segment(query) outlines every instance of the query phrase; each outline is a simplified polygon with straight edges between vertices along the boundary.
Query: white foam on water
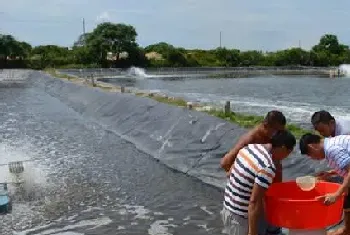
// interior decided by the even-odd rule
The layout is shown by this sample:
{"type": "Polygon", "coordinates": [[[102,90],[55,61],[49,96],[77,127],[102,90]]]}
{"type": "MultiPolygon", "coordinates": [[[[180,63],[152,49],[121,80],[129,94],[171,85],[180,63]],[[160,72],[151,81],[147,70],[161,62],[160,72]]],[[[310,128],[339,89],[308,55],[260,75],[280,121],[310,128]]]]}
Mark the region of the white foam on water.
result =
{"type": "Polygon", "coordinates": [[[305,122],[305,120],[309,120],[310,116],[315,112],[321,109],[329,110],[333,115],[338,117],[349,118],[350,115],[347,109],[340,107],[329,106],[323,105],[318,105],[300,102],[293,102],[270,100],[247,97],[224,96],[217,94],[191,93],[177,93],[171,92],[167,90],[160,91],[176,97],[183,97],[187,100],[207,104],[220,105],[222,108],[226,101],[230,101],[233,112],[234,111],[249,113],[260,115],[262,110],[268,110],[277,109],[282,111],[288,118],[294,122],[305,122]]]}
{"type": "MultiPolygon", "coordinates": [[[[31,227],[31,221],[38,220],[44,220],[42,214],[37,211],[33,210],[32,206],[26,204],[20,203],[14,203],[13,206],[12,213],[1,216],[0,227],[1,234],[18,234],[12,231],[14,230],[21,231],[31,227]]],[[[42,226],[43,228],[47,226],[42,226]]]]}
{"type": "Polygon", "coordinates": [[[99,207],[88,207],[88,208],[80,212],[83,213],[97,211],[103,211],[103,208],[99,207]]]}
{"type": "Polygon", "coordinates": [[[153,212],[149,210],[142,206],[128,205],[121,205],[121,208],[117,210],[118,214],[123,215],[134,215],[134,219],[137,220],[151,220],[153,217],[150,215],[152,214],[156,215],[160,213],[151,213],[153,212]]]}
{"type": "Polygon", "coordinates": [[[148,74],[147,75],[145,69],[136,67],[132,67],[130,68],[129,68],[127,73],[128,73],[129,76],[134,76],[139,79],[142,79],[150,77],[148,74]]]}
{"type": "Polygon", "coordinates": [[[342,72],[340,73],[343,73],[346,78],[350,78],[350,64],[342,64],[339,66],[339,70],[342,72]]]}
{"type": "Polygon", "coordinates": [[[135,219],[142,219],[147,220],[152,218],[149,215],[151,211],[149,210],[148,210],[142,206],[131,206],[127,205],[125,206],[127,210],[133,214],[135,214],[135,219]]]}
{"type": "Polygon", "coordinates": [[[148,230],[148,234],[151,235],[173,235],[169,232],[168,228],[171,227],[176,227],[176,225],[172,224],[169,223],[170,220],[158,220],[156,221],[150,225],[150,228],[148,230]]]}
{"type": "MultiPolygon", "coordinates": [[[[26,191],[30,191],[35,190],[35,185],[44,185],[46,182],[46,174],[44,170],[40,168],[38,163],[35,159],[37,158],[37,153],[38,152],[34,151],[35,147],[30,145],[28,142],[24,141],[21,143],[16,143],[16,145],[12,145],[4,141],[0,143],[0,153],[1,155],[0,164],[7,164],[14,161],[30,161],[23,163],[24,168],[24,172],[19,174],[18,176],[23,182],[22,186],[26,191]]],[[[0,182],[11,182],[16,181],[17,177],[9,172],[9,168],[8,165],[2,165],[0,168],[0,182]]]]}
{"type": "MultiPolygon", "coordinates": [[[[129,76],[131,76],[141,80],[147,78],[168,78],[193,77],[199,76],[201,75],[195,74],[156,74],[158,75],[152,74],[153,75],[147,74],[147,73],[145,69],[137,67],[132,67],[128,69],[127,74],[129,76]]],[[[113,77],[118,77],[116,76],[115,76],[113,77]]]]}
{"type": "Polygon", "coordinates": [[[83,233],[73,233],[68,231],[68,230],[72,230],[82,228],[93,226],[92,227],[87,229],[89,230],[96,229],[96,228],[108,225],[108,224],[112,223],[112,220],[108,217],[103,217],[99,218],[90,220],[83,220],[78,222],[74,224],[68,225],[58,229],[47,229],[54,224],[38,227],[15,233],[13,234],[16,235],[39,234],[43,235],[58,234],[72,234],[70,235],[77,234],[85,234],[83,233]],[[43,230],[46,229],[48,230],[43,230]]]}

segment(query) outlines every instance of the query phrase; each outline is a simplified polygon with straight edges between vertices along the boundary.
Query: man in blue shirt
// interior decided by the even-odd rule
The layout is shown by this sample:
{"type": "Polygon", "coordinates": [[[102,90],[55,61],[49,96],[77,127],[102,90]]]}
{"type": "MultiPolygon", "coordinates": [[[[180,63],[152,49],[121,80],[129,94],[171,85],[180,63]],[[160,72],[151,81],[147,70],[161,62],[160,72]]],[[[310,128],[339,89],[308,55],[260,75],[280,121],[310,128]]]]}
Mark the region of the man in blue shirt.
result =
{"type": "MultiPolygon", "coordinates": [[[[350,176],[349,172],[350,168],[350,135],[340,135],[335,137],[322,139],[319,135],[311,134],[304,134],[301,138],[299,143],[301,154],[305,154],[309,156],[315,160],[321,160],[325,159],[330,167],[337,171],[335,172],[344,178],[342,185],[337,192],[323,196],[324,202],[326,205],[332,204],[338,200],[342,194],[346,193],[350,185],[350,176]]],[[[345,224],[345,228],[339,230],[334,234],[341,235],[349,235],[350,231],[348,230],[349,226],[349,222],[348,217],[344,219],[345,224]]],[[[350,197],[347,196],[344,204],[350,205],[350,197]]],[[[349,212],[345,210],[345,216],[350,216],[349,215],[349,212]]]]}

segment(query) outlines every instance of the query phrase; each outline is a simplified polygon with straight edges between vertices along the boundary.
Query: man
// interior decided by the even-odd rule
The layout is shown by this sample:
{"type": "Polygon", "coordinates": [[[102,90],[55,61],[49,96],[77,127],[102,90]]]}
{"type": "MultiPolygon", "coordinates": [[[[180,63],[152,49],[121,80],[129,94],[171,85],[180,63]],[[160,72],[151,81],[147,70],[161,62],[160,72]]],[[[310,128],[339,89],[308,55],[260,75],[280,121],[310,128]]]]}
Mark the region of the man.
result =
{"type": "MultiPolygon", "coordinates": [[[[301,137],[300,144],[299,142],[301,154],[305,154],[316,160],[321,160],[326,159],[329,166],[335,170],[338,174],[344,178],[342,185],[336,193],[330,194],[324,196],[324,200],[325,204],[331,204],[335,202],[342,194],[346,193],[350,185],[350,176],[349,172],[350,168],[350,135],[341,135],[334,137],[322,139],[319,135],[311,134],[306,134],[301,137]]],[[[344,218],[345,227],[338,230],[332,234],[343,235],[350,235],[349,224],[349,211],[345,209],[345,213],[344,218]]],[[[344,203],[344,208],[349,208],[350,202],[350,197],[347,196],[344,203]]],[[[326,178],[324,174],[322,178],[326,178]]]]}
{"type": "Polygon", "coordinates": [[[350,119],[344,119],[339,118],[335,119],[330,113],[324,110],[323,110],[316,112],[312,115],[311,120],[311,122],[315,130],[319,132],[322,136],[327,137],[332,137],[340,135],[349,135],[350,133],[350,119]]]}
{"type": "MultiPolygon", "coordinates": [[[[232,166],[238,153],[241,149],[249,144],[257,143],[262,144],[270,143],[272,135],[280,130],[284,130],[286,123],[286,119],[282,112],[275,110],[268,112],[263,122],[251,130],[241,137],[233,148],[222,158],[221,162],[221,166],[228,174],[232,166]]],[[[280,163],[277,164],[278,171],[276,181],[282,181],[282,167],[280,163]]]]}
{"type": "MultiPolygon", "coordinates": [[[[315,130],[319,132],[322,136],[327,137],[333,137],[341,135],[350,135],[350,119],[344,119],[339,118],[335,119],[330,113],[324,110],[313,113],[311,118],[311,122],[315,130]]],[[[350,200],[344,203],[344,219],[345,227],[340,228],[336,234],[343,234],[344,231],[350,231],[350,200]]],[[[326,172],[322,172],[319,176],[326,179],[335,173],[334,171],[330,171],[326,172]]]]}
{"type": "MultiPolygon", "coordinates": [[[[264,119],[264,121],[249,131],[239,139],[235,146],[222,158],[221,163],[221,167],[225,170],[228,177],[230,176],[231,168],[239,151],[243,148],[249,144],[264,144],[271,143],[271,138],[277,131],[285,129],[286,119],[282,112],[275,110],[271,110],[273,111],[268,112],[264,119]]],[[[281,228],[269,225],[263,220],[261,220],[260,229],[263,231],[267,230],[269,235],[281,234],[281,228]]],[[[282,182],[282,164],[279,162],[275,162],[276,171],[274,176],[273,182],[282,182]]]]}
{"type": "Polygon", "coordinates": [[[283,130],[277,132],[270,140],[271,143],[263,144],[251,144],[239,150],[230,173],[225,190],[224,203],[224,207],[221,213],[224,225],[224,231],[230,235],[258,235],[258,223],[263,207],[263,200],[265,193],[275,176],[276,172],[275,162],[279,162],[288,156],[292,151],[296,143],[295,137],[288,131],[283,130]]]}

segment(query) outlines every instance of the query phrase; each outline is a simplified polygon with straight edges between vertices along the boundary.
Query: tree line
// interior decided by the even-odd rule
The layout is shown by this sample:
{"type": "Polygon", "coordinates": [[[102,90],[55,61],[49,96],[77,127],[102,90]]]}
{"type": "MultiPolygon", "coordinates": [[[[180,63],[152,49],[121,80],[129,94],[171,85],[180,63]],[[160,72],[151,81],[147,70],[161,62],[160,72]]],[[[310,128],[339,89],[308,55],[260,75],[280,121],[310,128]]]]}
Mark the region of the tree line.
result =
{"type": "Polygon", "coordinates": [[[224,67],[247,66],[337,66],[345,63],[350,63],[350,51],[349,46],[340,43],[336,35],[326,34],[321,37],[318,44],[314,46],[308,51],[301,48],[291,48],[274,52],[266,52],[254,50],[247,51],[243,51],[221,47],[212,50],[188,49],[176,47],[164,42],[157,43],[143,48],[138,45],[136,41],[137,35],[136,29],[130,25],[106,22],[100,24],[91,32],[79,36],[70,48],[53,45],[42,45],[33,47],[28,43],[16,40],[12,35],[8,35],[0,34],[0,68],[25,68],[42,69],[50,67],[59,68],[116,67],[123,68],[132,66],[151,67],[224,67]]]}

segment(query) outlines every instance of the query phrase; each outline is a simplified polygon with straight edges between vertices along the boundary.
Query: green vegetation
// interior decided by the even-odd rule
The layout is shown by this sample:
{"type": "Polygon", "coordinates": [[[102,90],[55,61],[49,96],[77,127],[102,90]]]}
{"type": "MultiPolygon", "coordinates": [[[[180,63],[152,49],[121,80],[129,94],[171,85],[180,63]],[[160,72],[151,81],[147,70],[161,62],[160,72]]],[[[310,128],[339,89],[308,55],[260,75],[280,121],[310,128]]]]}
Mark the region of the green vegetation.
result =
{"type": "Polygon", "coordinates": [[[68,74],[64,74],[57,72],[55,69],[49,68],[45,69],[44,71],[54,77],[61,78],[69,80],[76,80],[77,78],[72,76],[66,75],[68,74]]]}
{"type": "MultiPolygon", "coordinates": [[[[239,125],[239,126],[247,128],[251,128],[262,122],[265,118],[262,116],[258,116],[242,114],[231,112],[230,114],[226,114],[222,111],[208,111],[207,113],[214,116],[224,119],[228,120],[239,125]]],[[[301,128],[294,124],[287,124],[287,128],[298,138],[299,138],[304,134],[305,134],[311,131],[307,130],[301,128]]]]}
{"type": "Polygon", "coordinates": [[[0,35],[0,68],[31,68],[35,69],[54,68],[86,68],[109,67],[118,67],[123,68],[132,66],[151,67],[224,67],[247,66],[337,66],[343,63],[350,63],[350,51],[348,46],[341,44],[338,40],[337,36],[329,34],[322,36],[318,44],[312,47],[311,51],[307,51],[300,48],[291,48],[274,52],[268,52],[252,50],[248,51],[241,51],[236,49],[220,48],[209,50],[203,50],[197,49],[189,50],[181,48],[162,42],[142,48],[136,43],[137,33],[134,27],[130,25],[106,22],[98,25],[93,31],[79,36],[76,42],[72,43],[72,47],[70,48],[53,45],[44,45],[33,47],[25,42],[18,41],[11,35],[0,35]]]}
{"type": "MultiPolygon", "coordinates": [[[[264,116],[258,116],[231,112],[230,114],[226,114],[224,111],[213,110],[209,111],[203,111],[211,115],[223,119],[227,120],[245,128],[253,128],[264,120],[264,116]]],[[[187,102],[181,98],[167,97],[155,95],[154,94],[136,93],[136,95],[141,96],[146,96],[155,100],[159,102],[164,103],[171,105],[183,107],[187,107],[187,102]]],[[[287,124],[287,128],[297,137],[295,138],[300,138],[304,134],[305,134],[311,131],[302,128],[294,124],[287,124]]]]}
{"type": "Polygon", "coordinates": [[[185,100],[178,98],[172,98],[156,96],[148,96],[154,99],[159,102],[163,103],[167,103],[168,104],[182,107],[186,107],[187,106],[187,102],[185,100]]]}

